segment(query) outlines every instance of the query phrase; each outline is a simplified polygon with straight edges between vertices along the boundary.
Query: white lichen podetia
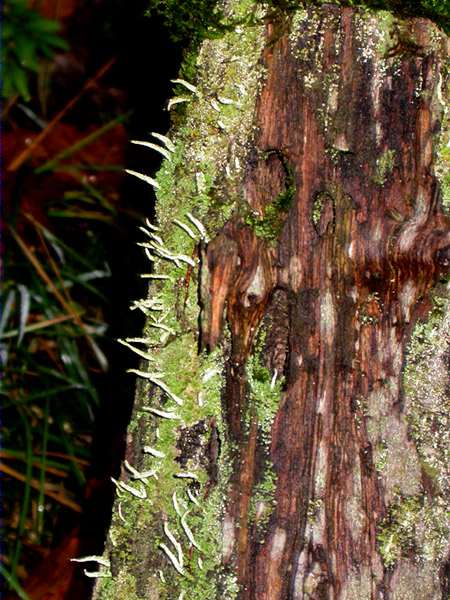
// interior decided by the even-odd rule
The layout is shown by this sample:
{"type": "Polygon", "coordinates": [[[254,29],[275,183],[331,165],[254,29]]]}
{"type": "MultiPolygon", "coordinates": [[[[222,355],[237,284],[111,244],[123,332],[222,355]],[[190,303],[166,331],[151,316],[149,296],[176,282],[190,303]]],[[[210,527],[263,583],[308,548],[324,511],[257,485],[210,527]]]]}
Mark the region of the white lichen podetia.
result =
{"type": "MultiPolygon", "coordinates": [[[[175,306],[176,286],[186,276],[198,278],[198,244],[207,242],[221,226],[221,221],[209,219],[209,191],[214,180],[228,171],[227,184],[230,190],[243,177],[242,166],[253,131],[254,99],[261,84],[262,68],[258,63],[264,42],[262,19],[260,25],[231,32],[221,39],[204,41],[197,61],[198,75],[195,84],[184,79],[175,79],[171,82],[184,90],[168,102],[168,110],[176,110],[179,105],[189,103],[183,129],[168,136],[153,132],[150,140],[134,140],[133,143],[161,155],[165,159],[157,177],[127,169],[127,173],[150,185],[157,197],[157,225],[146,220],[139,230],[146,236],[140,245],[151,263],[150,272],[141,275],[150,282],[149,297],[132,302],[131,309],[141,311],[148,318],[143,336],[118,341],[141,359],[139,367],[129,371],[142,381],[142,400],[135,412],[139,419],[148,419],[148,442],[141,447],[144,468],[123,463],[130,482],[113,480],[119,498],[117,520],[110,532],[112,548],[116,547],[122,531],[132,526],[134,516],[151,510],[152,494],[163,488],[167,491],[167,502],[161,501],[158,510],[166,511],[159,523],[159,537],[155,538],[160,557],[152,581],[159,583],[161,590],[175,590],[173,597],[182,600],[188,593],[184,589],[188,560],[199,572],[214,569],[220,562],[220,551],[205,548],[202,542],[212,536],[214,545],[221,546],[221,534],[198,526],[210,515],[220,515],[222,497],[213,491],[206,502],[200,490],[206,478],[203,467],[191,460],[184,469],[175,464],[176,448],[168,446],[169,438],[176,444],[179,429],[195,422],[210,415],[212,403],[220,421],[220,375],[224,366],[218,356],[197,357],[196,339],[190,334],[182,333],[175,306]],[[172,347],[186,343],[186,361],[192,355],[198,363],[190,371],[184,388],[179,385],[189,364],[166,365],[172,347]],[[192,174],[192,186],[175,175],[177,166],[183,165],[183,173],[192,174]],[[224,63],[220,56],[226,54],[231,43],[236,56],[230,63],[224,63]],[[214,116],[214,129],[209,129],[207,115],[214,116]],[[195,190],[192,198],[186,195],[186,187],[195,190]],[[197,132],[193,137],[182,132],[197,132]]],[[[187,297],[187,309],[191,326],[196,328],[198,309],[196,292],[187,297]]],[[[220,583],[231,600],[238,588],[232,575],[220,583]]],[[[222,220],[226,220],[229,206],[222,209],[222,220]]],[[[231,5],[242,11],[241,3],[232,1],[231,5]]],[[[190,579],[189,586],[198,585],[190,579]]]]}

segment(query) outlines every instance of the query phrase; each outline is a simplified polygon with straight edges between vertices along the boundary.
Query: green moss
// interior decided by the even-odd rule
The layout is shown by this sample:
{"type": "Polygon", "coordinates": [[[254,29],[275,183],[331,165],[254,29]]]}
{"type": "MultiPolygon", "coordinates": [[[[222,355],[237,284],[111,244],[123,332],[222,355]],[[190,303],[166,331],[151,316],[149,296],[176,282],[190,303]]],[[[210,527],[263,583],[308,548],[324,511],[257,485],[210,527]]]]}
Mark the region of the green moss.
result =
{"type": "MultiPolygon", "coordinates": [[[[187,493],[188,489],[195,495],[198,486],[207,482],[208,477],[202,465],[195,456],[182,466],[175,460],[178,453],[176,449],[180,434],[180,428],[168,419],[157,419],[157,434],[154,429],[155,417],[138,411],[133,420],[147,419],[145,429],[140,428],[140,437],[144,434],[143,445],[148,444],[164,454],[163,458],[146,457],[138,469],[145,470],[152,467],[157,473],[159,479],[149,478],[145,484],[149,500],[139,500],[126,492],[116,500],[116,510],[120,507],[121,518],[116,511],[110,534],[112,562],[119,575],[116,585],[122,590],[121,574],[125,571],[133,575],[137,586],[145,596],[149,581],[149,572],[163,574],[164,583],[159,578],[152,582],[160,588],[159,598],[172,598],[171,594],[189,590],[190,597],[199,600],[214,597],[217,578],[221,554],[220,539],[221,515],[224,490],[229,472],[226,445],[220,458],[221,485],[210,494],[206,501],[199,499],[199,507],[191,501],[187,493]],[[161,549],[161,542],[174,551],[163,529],[163,520],[168,522],[169,529],[183,547],[185,576],[180,578],[170,561],[161,549]],[[183,515],[201,550],[192,547],[181,520],[183,515]],[[196,480],[176,477],[181,472],[191,472],[196,474],[196,480]],[[143,555],[139,551],[139,545],[136,541],[136,531],[142,539],[143,555]],[[152,540],[151,557],[150,561],[148,539],[152,540]]],[[[183,336],[164,348],[159,358],[167,368],[167,376],[164,381],[171,384],[173,392],[183,390],[183,406],[176,408],[185,429],[210,416],[215,416],[221,439],[224,433],[220,419],[220,370],[221,360],[218,352],[208,356],[198,356],[194,345],[183,336]]],[[[163,410],[168,410],[170,402],[158,392],[152,403],[158,405],[157,397],[163,410]]],[[[205,447],[208,441],[208,430],[199,442],[205,447]]]]}
{"type": "Polygon", "coordinates": [[[382,155],[377,159],[376,164],[376,173],[372,178],[375,183],[379,185],[384,185],[389,175],[392,171],[394,167],[395,163],[395,150],[390,149],[384,151],[382,155]]]}
{"type": "Polygon", "coordinates": [[[374,465],[376,470],[380,473],[384,470],[387,464],[388,456],[388,445],[385,440],[381,440],[377,445],[374,452],[374,465]]]}
{"type": "Polygon", "coordinates": [[[277,476],[271,465],[267,464],[264,469],[262,478],[254,485],[250,501],[249,514],[249,522],[256,524],[256,534],[261,537],[265,534],[269,520],[275,506],[275,496],[277,476]]]}
{"type": "Polygon", "coordinates": [[[136,593],[135,581],[133,576],[131,574],[124,572],[120,574],[120,582],[115,581],[112,579],[106,579],[102,580],[101,594],[98,596],[99,600],[140,600],[139,596],[136,593]]]}
{"type": "Polygon", "coordinates": [[[247,417],[256,414],[258,426],[258,441],[265,445],[265,455],[259,478],[255,483],[252,491],[249,512],[249,522],[256,524],[258,534],[263,536],[267,524],[275,504],[275,495],[277,477],[270,459],[269,448],[273,421],[279,409],[284,381],[283,377],[277,378],[262,364],[261,358],[266,342],[265,328],[263,324],[258,331],[252,352],[246,364],[246,377],[249,389],[249,405],[247,417]]]}
{"type": "Polygon", "coordinates": [[[161,17],[173,41],[187,45],[194,51],[204,39],[216,39],[222,37],[239,26],[248,26],[260,21],[255,15],[257,2],[253,0],[241,0],[239,6],[240,10],[236,10],[236,3],[231,11],[223,7],[221,2],[217,0],[186,0],[180,4],[179,0],[148,0],[147,16],[157,15],[161,17]]]}
{"type": "Polygon", "coordinates": [[[224,497],[226,493],[226,483],[230,474],[230,462],[227,457],[223,456],[220,463],[220,468],[224,470],[220,485],[211,492],[206,502],[201,501],[201,507],[188,517],[190,525],[195,533],[196,540],[201,550],[192,552],[192,556],[188,561],[186,568],[193,576],[179,580],[179,591],[185,591],[188,597],[194,600],[207,600],[217,597],[226,590],[226,599],[233,600],[238,590],[235,579],[225,572],[221,564],[222,552],[220,541],[223,535],[221,521],[224,508],[224,497]]]}
{"type": "Polygon", "coordinates": [[[322,192],[315,195],[313,201],[311,211],[311,219],[314,227],[318,230],[323,210],[324,210],[326,200],[333,202],[331,195],[325,192],[322,192]]]}
{"type": "Polygon", "coordinates": [[[247,379],[250,389],[250,405],[257,415],[258,423],[262,438],[265,442],[269,443],[272,423],[278,409],[281,396],[283,382],[282,378],[274,380],[268,369],[261,364],[257,351],[255,348],[247,363],[246,368],[247,379]]]}
{"type": "Polygon", "coordinates": [[[296,191],[294,170],[288,163],[284,157],[280,156],[281,161],[285,172],[285,189],[277,195],[278,196],[264,208],[264,215],[260,217],[250,213],[245,217],[245,221],[255,232],[257,236],[271,243],[277,240],[280,235],[289,210],[292,204],[296,191]]]}
{"type": "Polygon", "coordinates": [[[442,183],[443,204],[447,211],[450,211],[450,148],[447,148],[444,155],[444,159],[447,164],[448,169],[448,173],[444,177],[442,183]]]}
{"type": "MultiPolygon", "coordinates": [[[[260,5],[270,12],[282,16],[291,13],[308,4],[319,6],[330,2],[326,0],[250,0],[240,3],[246,10],[232,17],[223,10],[221,4],[216,0],[186,0],[181,3],[177,0],[149,0],[147,12],[149,16],[156,14],[160,16],[174,41],[190,45],[193,50],[205,39],[221,37],[239,25],[248,25],[259,21],[254,7],[260,5]]],[[[362,7],[378,11],[389,11],[401,17],[423,16],[435,21],[448,33],[450,33],[450,9],[448,3],[436,0],[336,0],[332,3],[341,6],[362,7]]]]}

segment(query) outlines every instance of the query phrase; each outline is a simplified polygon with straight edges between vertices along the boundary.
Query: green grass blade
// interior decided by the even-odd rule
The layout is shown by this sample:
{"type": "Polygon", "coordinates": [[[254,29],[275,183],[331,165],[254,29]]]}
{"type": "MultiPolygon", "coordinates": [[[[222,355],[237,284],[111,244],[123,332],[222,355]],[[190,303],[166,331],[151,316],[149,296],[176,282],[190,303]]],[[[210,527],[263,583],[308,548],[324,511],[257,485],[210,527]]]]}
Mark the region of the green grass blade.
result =
{"type": "Polygon", "coordinates": [[[47,171],[54,170],[60,161],[70,157],[86,146],[90,144],[106,133],[117,125],[127,120],[131,114],[131,111],[123,115],[120,115],[92,133],[86,136],[68,148],[65,149],[59,153],[52,159],[48,161],[36,169],[34,170],[35,174],[41,174],[47,171]]]}
{"type": "MultiPolygon", "coordinates": [[[[26,456],[24,452],[15,449],[7,448],[3,447],[1,450],[2,454],[6,459],[10,458],[13,459],[24,460],[26,456]]],[[[46,465],[49,467],[53,467],[62,471],[68,471],[69,469],[66,463],[62,462],[59,460],[55,460],[48,458],[48,454],[46,460],[46,465]]],[[[40,460],[39,455],[35,453],[35,460],[40,460]]]]}
{"type": "Polygon", "coordinates": [[[2,302],[2,307],[1,305],[2,312],[0,322],[0,333],[4,331],[12,311],[14,303],[16,293],[14,289],[10,290],[6,298],[6,301],[2,302]]]}
{"type": "Polygon", "coordinates": [[[11,588],[18,596],[22,600],[31,600],[31,599],[20,585],[16,577],[14,576],[0,563],[0,573],[4,578],[7,582],[11,588]]]}
{"type": "Polygon", "coordinates": [[[25,475],[24,490],[17,531],[17,537],[11,561],[11,575],[16,579],[16,572],[22,548],[22,536],[24,531],[30,503],[31,493],[31,485],[33,461],[32,446],[32,436],[29,421],[20,409],[19,414],[24,427],[26,450],[25,448],[26,458],[26,470],[25,475]]]}
{"type": "Polygon", "coordinates": [[[39,485],[38,504],[37,533],[38,531],[39,540],[44,530],[45,485],[46,477],[47,455],[48,433],[49,409],[49,397],[47,396],[45,404],[43,419],[44,419],[42,441],[42,455],[40,469],[39,485]]]}

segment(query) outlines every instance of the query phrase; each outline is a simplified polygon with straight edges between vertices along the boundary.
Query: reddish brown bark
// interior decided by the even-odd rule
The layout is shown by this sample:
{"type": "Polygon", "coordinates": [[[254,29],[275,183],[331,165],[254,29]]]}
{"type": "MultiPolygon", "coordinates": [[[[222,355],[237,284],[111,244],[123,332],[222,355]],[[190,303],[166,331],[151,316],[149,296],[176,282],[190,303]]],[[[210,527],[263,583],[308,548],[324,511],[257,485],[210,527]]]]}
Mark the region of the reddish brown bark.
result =
{"type": "Polygon", "coordinates": [[[377,548],[376,528],[386,511],[386,495],[373,464],[372,450],[360,401],[378,391],[387,398],[389,415],[402,420],[401,370],[411,326],[426,307],[427,293],[448,263],[450,247],[449,220],[439,211],[440,191],[433,170],[433,137],[439,129],[440,114],[435,101],[439,57],[431,50],[428,22],[412,19],[403,35],[414,40],[414,47],[404,45],[401,36],[389,51],[397,60],[381,75],[374,59],[364,60],[354,10],[328,6],[322,9],[321,30],[314,36],[301,29],[293,43],[286,34],[272,44],[265,57],[268,76],[259,100],[254,158],[250,161],[245,185],[247,202],[260,219],[285,184],[283,170],[272,152],[284,157],[294,176],[295,194],[276,245],[258,237],[246,220],[234,217],[205,249],[203,260],[203,345],[212,349],[222,333],[224,309],[232,337],[224,397],[230,436],[238,445],[227,516],[237,527],[233,552],[225,556],[225,562],[236,563],[243,599],[276,600],[311,598],[347,598],[346,585],[353,573],[369,573],[370,598],[389,598],[389,573],[383,568],[377,548]],[[265,317],[268,324],[266,364],[285,376],[285,390],[271,432],[270,456],[277,477],[275,505],[263,544],[249,524],[248,505],[260,462],[256,416],[251,417],[249,430],[242,425],[248,401],[245,367],[257,329],[265,317]],[[325,128],[321,113],[329,99],[326,78],[332,68],[338,69],[336,105],[325,128]],[[323,502],[322,522],[312,531],[307,528],[307,507],[318,498],[323,502]],[[393,162],[391,171],[379,174],[380,158],[387,150],[393,162]],[[304,76],[309,68],[323,85],[307,87],[304,76]],[[349,507],[356,502],[361,521],[356,527],[349,507]],[[417,94],[418,80],[428,93],[417,94]]]}

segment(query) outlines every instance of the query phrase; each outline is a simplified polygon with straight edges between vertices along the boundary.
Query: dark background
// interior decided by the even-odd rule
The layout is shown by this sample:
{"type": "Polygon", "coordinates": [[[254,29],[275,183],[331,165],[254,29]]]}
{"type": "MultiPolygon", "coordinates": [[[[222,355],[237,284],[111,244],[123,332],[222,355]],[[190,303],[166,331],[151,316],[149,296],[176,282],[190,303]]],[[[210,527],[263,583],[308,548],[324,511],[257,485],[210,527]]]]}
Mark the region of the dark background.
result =
{"type": "Polygon", "coordinates": [[[76,265],[72,268],[73,280],[67,290],[73,310],[83,309],[87,322],[101,322],[105,331],[94,338],[109,363],[107,370],[100,369],[78,324],[59,325],[2,339],[3,374],[2,448],[2,587],[8,598],[53,599],[89,597],[92,580],[83,575],[81,566],[69,562],[70,557],[101,554],[110,517],[113,493],[110,477],[118,474],[134,392],[134,378],[125,372],[137,362],[115,339],[141,335],[143,320],[137,311],[128,310],[132,300],[145,296],[146,286],[139,273],[149,271],[149,264],[138,245],[138,226],[145,217],[153,218],[154,200],[152,188],[113,167],[118,165],[151,175],[158,171],[161,155],[129,143],[131,139],[150,140],[150,131],[166,133],[171,123],[165,107],[182,59],[182,45],[172,42],[161,18],[145,16],[146,2],[47,0],[32,7],[43,17],[60,22],[59,34],[67,43],[67,49],[58,49],[48,58],[39,56],[39,70],[28,74],[29,98],[13,95],[2,100],[2,311],[7,317],[2,333],[45,320],[58,302],[29,256],[33,254],[57,289],[64,292],[67,255],[64,263],[42,236],[41,225],[79,255],[88,259],[93,270],[108,267],[111,275],[95,281],[95,295],[77,285],[76,265]],[[39,374],[51,371],[65,377],[64,354],[59,342],[64,334],[70,337],[97,399],[91,406],[84,390],[58,392],[39,374]],[[96,190],[72,213],[79,183],[64,169],[41,169],[48,161],[121,115],[124,119],[58,164],[81,167],[76,173],[96,190]],[[32,477],[40,482],[41,490],[53,486],[82,509],[75,511],[45,495],[44,517],[39,526],[36,508],[40,492],[29,484],[32,477]],[[83,460],[81,480],[73,475],[56,423],[70,423],[68,436],[83,460]],[[73,105],[18,168],[11,170],[9,165],[73,98],[73,105]],[[64,476],[46,471],[41,462],[45,453],[50,457],[60,452],[68,462],[64,476]],[[95,194],[107,199],[110,209],[95,205],[95,194]],[[79,417],[80,407],[90,406],[91,418],[79,417]],[[11,291],[13,300],[8,313],[6,302],[11,291]],[[47,306],[42,300],[42,289],[49,297],[47,306]],[[92,85],[79,94],[92,76],[92,85]]]}

